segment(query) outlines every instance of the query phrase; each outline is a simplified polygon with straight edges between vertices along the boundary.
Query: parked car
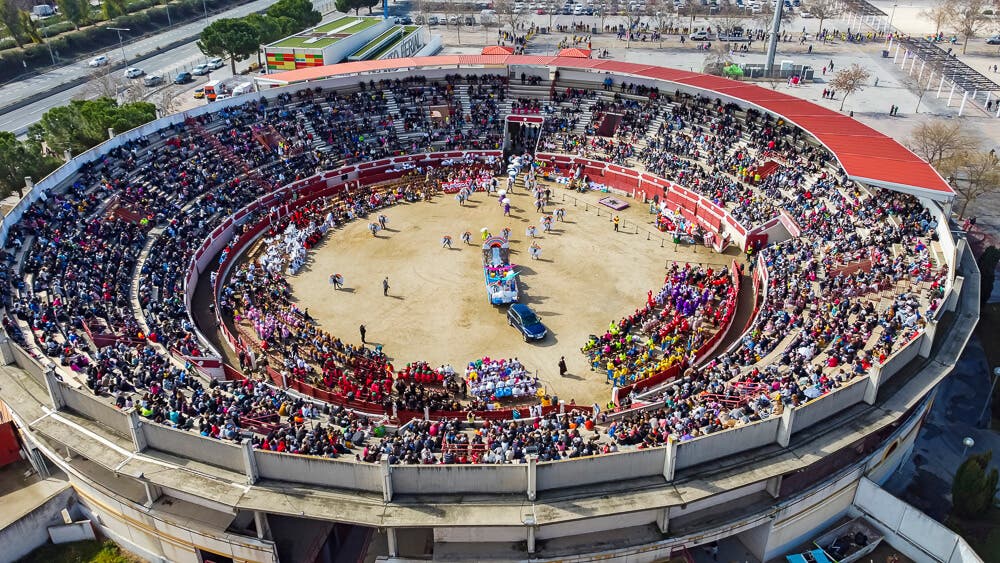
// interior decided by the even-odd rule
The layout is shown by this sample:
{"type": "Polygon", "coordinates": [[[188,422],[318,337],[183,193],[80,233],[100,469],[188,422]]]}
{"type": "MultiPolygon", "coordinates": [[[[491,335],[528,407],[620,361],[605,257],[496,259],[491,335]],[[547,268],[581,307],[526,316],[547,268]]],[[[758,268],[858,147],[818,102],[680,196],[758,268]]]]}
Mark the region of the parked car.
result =
{"type": "Polygon", "coordinates": [[[88,62],[88,66],[93,67],[98,67],[106,65],[110,62],[109,58],[105,55],[101,55],[93,58],[88,62]]]}
{"type": "Polygon", "coordinates": [[[158,74],[153,74],[146,76],[143,80],[143,84],[148,87],[153,87],[158,86],[164,83],[164,80],[162,76],[158,74]]]}
{"type": "Polygon", "coordinates": [[[439,23],[439,18],[436,16],[429,16],[427,21],[428,25],[438,25],[439,23]]]}
{"type": "Polygon", "coordinates": [[[196,99],[201,99],[205,97],[204,87],[199,87],[194,90],[193,97],[196,99]]]}
{"type": "Polygon", "coordinates": [[[126,69],[125,74],[124,72],[126,78],[133,79],[138,78],[144,75],[146,73],[142,69],[135,67],[131,67],[126,69]]]}
{"type": "Polygon", "coordinates": [[[514,327],[519,331],[526,342],[532,340],[541,340],[545,338],[547,334],[547,329],[530,307],[524,304],[518,303],[514,303],[507,309],[507,316],[509,325],[514,327]]]}
{"type": "Polygon", "coordinates": [[[810,12],[802,11],[804,12],[800,12],[799,16],[802,18],[807,19],[811,19],[814,17],[810,12]]]}
{"type": "Polygon", "coordinates": [[[448,17],[447,22],[449,25],[458,25],[459,19],[458,21],[458,16],[454,15],[452,15],[448,17]]]}
{"type": "Polygon", "coordinates": [[[209,74],[212,69],[209,64],[199,64],[191,71],[194,76],[200,76],[209,74]]]}
{"type": "Polygon", "coordinates": [[[177,74],[174,80],[174,84],[185,84],[193,81],[194,79],[190,72],[181,72],[177,74]]]}
{"type": "Polygon", "coordinates": [[[421,25],[422,25],[426,22],[426,18],[422,15],[418,15],[415,19],[416,24],[421,25]]]}
{"type": "Polygon", "coordinates": [[[412,25],[414,22],[412,17],[408,16],[402,16],[404,17],[400,18],[402,24],[405,25],[412,25]]]}
{"type": "Polygon", "coordinates": [[[689,39],[693,41],[707,41],[709,38],[708,32],[704,30],[699,30],[694,32],[689,35],[689,39]]]}
{"type": "Polygon", "coordinates": [[[222,58],[213,58],[208,61],[207,65],[213,70],[219,69],[225,66],[225,62],[222,58]]]}
{"type": "Polygon", "coordinates": [[[990,37],[986,40],[986,43],[990,45],[1000,45],[1000,34],[997,34],[990,37]]]}
{"type": "Polygon", "coordinates": [[[464,20],[464,24],[467,26],[472,26],[476,25],[476,21],[474,17],[474,16],[469,15],[471,16],[466,16],[464,20]]]}

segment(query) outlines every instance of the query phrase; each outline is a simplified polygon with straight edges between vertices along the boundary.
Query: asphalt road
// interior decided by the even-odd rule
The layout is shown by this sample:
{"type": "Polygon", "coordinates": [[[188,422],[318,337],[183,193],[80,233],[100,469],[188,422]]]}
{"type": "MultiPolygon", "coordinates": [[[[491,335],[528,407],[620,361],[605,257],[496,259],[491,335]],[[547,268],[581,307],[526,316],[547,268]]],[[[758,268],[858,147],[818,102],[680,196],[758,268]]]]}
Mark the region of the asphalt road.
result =
{"type": "MultiPolygon", "coordinates": [[[[43,89],[50,89],[55,85],[94,75],[96,71],[106,70],[107,66],[97,69],[87,66],[88,59],[63,67],[57,68],[43,74],[30,77],[0,87],[0,108],[43,89]]],[[[0,130],[12,131],[20,136],[51,107],[67,104],[71,99],[90,99],[98,96],[99,89],[86,83],[55,94],[15,110],[0,114],[0,130]]],[[[128,64],[144,69],[147,74],[162,73],[166,81],[170,82],[178,71],[187,70],[208,60],[192,41],[179,47],[154,55],[139,62],[128,64]]],[[[158,47],[197,35],[206,24],[206,20],[202,19],[184,25],[175,27],[153,37],[138,40],[124,46],[125,54],[129,61],[133,61],[136,57],[156,51],[158,47]]],[[[207,22],[226,17],[239,17],[266,9],[275,0],[257,0],[250,3],[210,17],[207,22]]],[[[123,55],[120,48],[106,52],[114,64],[120,64],[123,55]]],[[[315,0],[314,4],[322,13],[333,7],[329,0],[315,0]]],[[[224,78],[232,75],[228,65],[212,74],[212,78],[224,78]]],[[[123,81],[124,68],[113,71],[112,76],[123,81]]],[[[201,82],[206,77],[198,77],[201,82]]]]}

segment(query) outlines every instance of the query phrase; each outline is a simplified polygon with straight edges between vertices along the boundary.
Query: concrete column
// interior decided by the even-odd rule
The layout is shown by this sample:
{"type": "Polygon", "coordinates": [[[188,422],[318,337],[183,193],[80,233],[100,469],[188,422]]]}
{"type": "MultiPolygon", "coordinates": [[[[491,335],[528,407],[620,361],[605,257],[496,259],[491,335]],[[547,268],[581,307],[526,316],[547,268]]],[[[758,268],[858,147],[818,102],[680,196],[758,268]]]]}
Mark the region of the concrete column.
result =
{"type": "MultiPolygon", "coordinates": [[[[896,64],[897,62],[900,49],[900,45],[898,44],[897,43],[895,52],[893,58],[893,63],[896,64]]],[[[905,63],[905,59],[904,57],[904,61],[905,63]]]]}
{"type": "Polygon", "coordinates": [[[535,554],[535,529],[534,525],[527,525],[527,550],[528,554],[535,554]]]}
{"type": "Polygon", "coordinates": [[[881,384],[883,376],[882,365],[874,365],[869,373],[867,385],[863,401],[867,404],[873,405],[877,397],[878,390],[881,384]]]}
{"type": "Polygon", "coordinates": [[[669,507],[664,507],[658,512],[656,524],[661,534],[667,534],[669,530],[669,507]]]}
{"type": "Polygon", "coordinates": [[[267,516],[265,512],[254,510],[254,520],[258,539],[267,540],[272,540],[272,535],[267,516]]]}
{"type": "Polygon", "coordinates": [[[425,406],[424,409],[424,420],[428,421],[431,420],[429,406],[425,406]]]}
{"type": "Polygon", "coordinates": [[[398,420],[398,410],[397,405],[394,401],[392,404],[392,417],[394,420],[398,420]]]}
{"type": "Polygon", "coordinates": [[[766,491],[774,498],[778,498],[780,492],[780,488],[783,476],[782,475],[778,475],[768,479],[766,483],[766,491]]]}
{"type": "Polygon", "coordinates": [[[927,61],[922,61],[921,63],[921,67],[918,73],[918,79],[917,77],[918,82],[922,77],[922,74],[924,70],[926,62],[927,61]]]}
{"type": "Polygon", "coordinates": [[[32,467],[40,477],[44,479],[51,476],[51,472],[49,471],[45,462],[45,458],[38,449],[29,443],[25,443],[24,451],[25,451],[27,460],[28,460],[32,467]]]}
{"type": "Polygon", "coordinates": [[[286,375],[285,371],[281,371],[280,374],[281,379],[282,383],[282,387],[285,389],[289,388],[288,387],[287,375],[286,375]]]}
{"type": "Polygon", "coordinates": [[[920,357],[927,358],[930,356],[931,350],[934,340],[938,323],[933,320],[929,320],[925,327],[925,333],[923,336],[918,354],[920,357]]]}
{"type": "Polygon", "coordinates": [[[147,498],[145,505],[147,507],[151,507],[160,496],[161,496],[162,492],[160,488],[150,483],[140,473],[139,480],[143,484],[147,498]]]}
{"type": "Polygon", "coordinates": [[[888,36],[886,44],[886,50],[891,50],[891,48],[893,44],[893,38],[892,36],[888,36]]]}
{"type": "Polygon", "coordinates": [[[962,116],[968,97],[968,91],[964,91],[963,94],[958,113],[958,116],[962,116]]]}
{"type": "Polygon", "coordinates": [[[254,485],[259,478],[259,470],[256,461],[255,453],[253,449],[251,440],[248,438],[244,438],[241,442],[242,454],[244,469],[248,485],[254,485]]]}
{"type": "Polygon", "coordinates": [[[941,78],[937,92],[936,98],[940,98],[944,83],[945,79],[945,75],[943,73],[941,77],[941,78]]]}
{"type": "Polygon", "coordinates": [[[954,93],[956,86],[954,82],[953,81],[948,98],[947,106],[950,107],[951,102],[954,95],[954,93]]]}
{"type": "Polygon", "coordinates": [[[986,92],[986,97],[984,101],[984,105],[989,103],[991,99],[991,92],[989,91],[986,92]]]}
{"type": "Polygon", "coordinates": [[[138,452],[142,452],[147,448],[148,444],[143,428],[143,424],[137,411],[133,408],[127,415],[130,433],[133,445],[133,451],[138,452]]]}
{"type": "Polygon", "coordinates": [[[790,405],[786,405],[780,418],[776,441],[782,447],[788,447],[792,434],[795,415],[795,409],[790,405]]]}
{"type": "Polygon", "coordinates": [[[668,442],[665,448],[665,454],[663,470],[663,476],[666,481],[670,482],[674,480],[676,469],[677,440],[672,436],[668,438],[668,442]]]}
{"type": "Polygon", "coordinates": [[[10,339],[5,335],[0,334],[0,362],[3,365],[8,365],[13,364],[16,362],[10,343],[10,339]]]}
{"type": "Polygon", "coordinates": [[[388,553],[389,557],[398,557],[398,544],[396,534],[396,530],[393,528],[386,528],[387,541],[388,547],[388,553]]]}
{"type": "Polygon", "coordinates": [[[389,462],[389,457],[387,454],[383,454],[380,459],[380,470],[382,479],[383,491],[383,501],[387,503],[392,501],[393,493],[391,475],[391,470],[389,462]]]}
{"type": "Polygon", "coordinates": [[[73,159],[72,158],[72,153],[70,149],[66,149],[63,156],[66,163],[73,159]]]}
{"type": "Polygon", "coordinates": [[[54,367],[49,366],[44,370],[43,375],[53,408],[56,410],[60,410],[65,407],[65,401],[63,397],[61,383],[58,379],[54,367]]]}
{"type": "Polygon", "coordinates": [[[995,116],[995,117],[1000,118],[1000,103],[998,103],[997,106],[997,110],[995,116]]]}
{"type": "Polygon", "coordinates": [[[538,455],[527,455],[527,496],[528,500],[532,501],[536,500],[537,488],[537,465],[538,455]]]}
{"type": "Polygon", "coordinates": [[[109,140],[114,139],[115,135],[114,129],[110,127],[107,129],[109,140]]]}

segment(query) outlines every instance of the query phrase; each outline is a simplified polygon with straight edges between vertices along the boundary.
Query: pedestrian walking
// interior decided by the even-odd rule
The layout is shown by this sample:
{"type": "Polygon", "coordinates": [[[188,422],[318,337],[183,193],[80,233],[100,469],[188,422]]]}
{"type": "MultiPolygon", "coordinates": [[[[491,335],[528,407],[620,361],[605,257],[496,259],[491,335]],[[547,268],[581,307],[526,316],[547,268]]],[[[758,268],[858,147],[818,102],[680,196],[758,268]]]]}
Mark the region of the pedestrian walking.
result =
{"type": "Polygon", "coordinates": [[[462,236],[462,239],[463,243],[467,245],[471,245],[471,243],[472,235],[470,231],[465,231],[462,236]]]}
{"type": "Polygon", "coordinates": [[[613,219],[614,227],[614,231],[617,232],[619,231],[619,227],[620,219],[618,215],[615,215],[613,219]]]}
{"type": "Polygon", "coordinates": [[[567,372],[567,367],[564,356],[562,357],[561,357],[558,363],[559,373],[562,378],[567,372]]]}
{"type": "Polygon", "coordinates": [[[453,247],[451,246],[452,242],[451,238],[449,235],[445,235],[442,239],[442,247],[445,248],[451,249],[453,247]]]}
{"type": "Polygon", "coordinates": [[[388,277],[384,277],[382,284],[383,288],[383,293],[385,297],[386,295],[387,297],[389,288],[390,288],[388,280],[388,277]]]}
{"type": "Polygon", "coordinates": [[[359,328],[360,336],[361,336],[361,340],[363,344],[366,343],[366,326],[362,323],[359,328]]]}
{"type": "Polygon", "coordinates": [[[380,225],[383,230],[386,228],[388,220],[386,216],[382,214],[381,213],[378,217],[378,221],[380,225]]]}

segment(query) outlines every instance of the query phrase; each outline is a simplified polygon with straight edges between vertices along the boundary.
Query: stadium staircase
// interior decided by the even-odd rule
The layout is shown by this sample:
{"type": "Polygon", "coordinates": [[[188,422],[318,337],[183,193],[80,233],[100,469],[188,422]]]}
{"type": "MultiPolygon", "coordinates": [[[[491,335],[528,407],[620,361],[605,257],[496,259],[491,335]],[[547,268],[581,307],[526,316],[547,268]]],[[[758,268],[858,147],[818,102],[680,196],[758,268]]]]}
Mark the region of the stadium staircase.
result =
{"type": "Polygon", "coordinates": [[[272,186],[260,174],[258,170],[250,167],[245,160],[240,158],[236,155],[214,135],[208,131],[196,120],[190,117],[186,119],[185,124],[206,141],[225,162],[227,162],[236,170],[243,171],[240,175],[247,181],[267,186],[272,186]]]}
{"type": "Polygon", "coordinates": [[[325,154],[331,151],[331,147],[327,141],[319,135],[317,133],[312,122],[300,108],[296,116],[312,139],[312,146],[313,150],[318,151],[325,154]]]}

